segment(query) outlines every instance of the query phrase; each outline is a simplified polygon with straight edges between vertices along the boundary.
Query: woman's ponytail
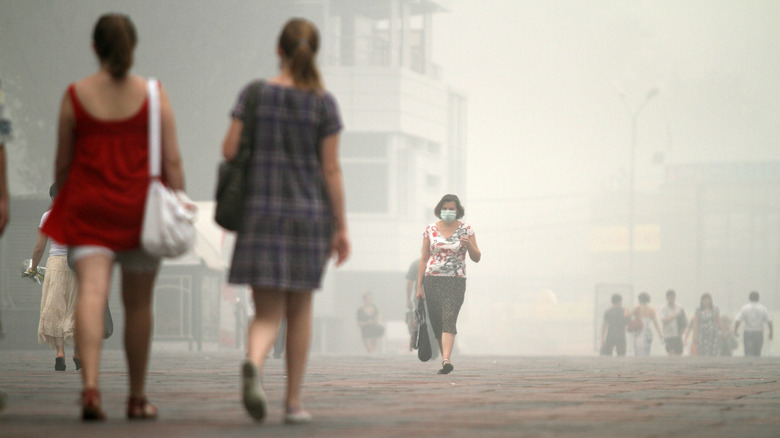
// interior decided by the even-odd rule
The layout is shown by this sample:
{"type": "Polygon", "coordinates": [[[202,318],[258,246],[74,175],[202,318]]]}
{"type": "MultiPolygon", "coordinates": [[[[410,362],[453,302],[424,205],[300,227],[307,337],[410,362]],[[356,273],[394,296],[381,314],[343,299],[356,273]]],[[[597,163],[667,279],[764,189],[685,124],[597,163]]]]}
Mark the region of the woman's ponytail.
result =
{"type": "Polygon", "coordinates": [[[127,74],[133,63],[133,54],[137,40],[135,28],[132,22],[128,16],[119,14],[104,14],[96,24],[93,33],[93,43],[97,54],[100,60],[114,78],[122,78],[127,74]]]}
{"type": "Polygon", "coordinates": [[[319,34],[314,24],[304,19],[296,18],[290,20],[284,27],[279,39],[279,46],[283,54],[287,58],[295,86],[305,89],[320,92],[324,89],[320,73],[317,67],[315,59],[319,44],[319,34]]]}

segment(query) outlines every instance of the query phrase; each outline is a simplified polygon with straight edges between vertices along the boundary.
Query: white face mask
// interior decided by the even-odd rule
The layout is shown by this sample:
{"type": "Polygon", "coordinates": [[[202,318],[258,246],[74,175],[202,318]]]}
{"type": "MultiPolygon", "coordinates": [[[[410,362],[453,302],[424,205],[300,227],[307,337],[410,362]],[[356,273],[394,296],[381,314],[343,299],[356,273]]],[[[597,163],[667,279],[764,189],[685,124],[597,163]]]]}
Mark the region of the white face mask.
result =
{"type": "Polygon", "coordinates": [[[441,219],[445,221],[446,223],[450,223],[454,221],[456,217],[456,211],[452,210],[442,210],[440,214],[441,219]]]}

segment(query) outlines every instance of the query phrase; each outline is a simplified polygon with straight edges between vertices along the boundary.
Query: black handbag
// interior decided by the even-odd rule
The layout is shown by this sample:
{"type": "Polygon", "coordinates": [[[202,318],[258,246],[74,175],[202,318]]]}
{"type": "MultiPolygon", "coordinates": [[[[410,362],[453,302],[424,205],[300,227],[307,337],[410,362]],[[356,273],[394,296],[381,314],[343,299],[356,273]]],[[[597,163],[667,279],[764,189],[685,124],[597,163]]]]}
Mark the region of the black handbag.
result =
{"type": "Polygon", "coordinates": [[[415,347],[418,351],[418,359],[424,362],[426,362],[432,358],[432,348],[428,332],[427,323],[425,316],[426,313],[425,308],[425,299],[419,299],[416,314],[417,319],[416,336],[416,343],[415,347]]]}
{"type": "Polygon", "coordinates": [[[215,212],[215,221],[226,230],[237,231],[243,219],[246,189],[247,169],[251,156],[256,115],[257,97],[263,84],[263,81],[254,81],[248,88],[243,119],[243,127],[236,156],[231,161],[223,160],[218,167],[218,181],[215,194],[216,203],[215,212]]]}

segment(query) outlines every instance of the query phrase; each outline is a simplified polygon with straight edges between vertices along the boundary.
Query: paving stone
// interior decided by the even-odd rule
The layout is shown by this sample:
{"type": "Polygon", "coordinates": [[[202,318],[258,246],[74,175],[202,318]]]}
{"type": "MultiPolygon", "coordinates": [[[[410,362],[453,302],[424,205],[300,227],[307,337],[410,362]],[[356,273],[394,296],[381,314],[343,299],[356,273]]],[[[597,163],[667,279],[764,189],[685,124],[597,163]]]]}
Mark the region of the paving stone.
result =
{"type": "Polygon", "coordinates": [[[70,362],[66,372],[54,372],[52,353],[44,351],[0,351],[0,385],[8,394],[7,406],[0,416],[0,437],[197,437],[399,437],[422,436],[463,437],[738,437],[780,437],[780,359],[707,358],[495,357],[455,357],[455,372],[446,376],[436,375],[440,363],[420,363],[414,355],[345,356],[312,355],[305,382],[305,403],[316,419],[313,424],[295,427],[282,425],[282,401],[286,381],[283,360],[268,359],[263,380],[270,401],[268,422],[259,425],[248,417],[241,406],[239,392],[239,370],[242,354],[234,350],[194,353],[165,350],[152,353],[148,378],[148,396],[159,406],[161,418],[153,423],[128,422],[124,418],[127,384],[124,356],[119,350],[103,352],[101,379],[104,406],[110,418],[105,424],[84,424],[78,421],[80,377],[70,362]]]}

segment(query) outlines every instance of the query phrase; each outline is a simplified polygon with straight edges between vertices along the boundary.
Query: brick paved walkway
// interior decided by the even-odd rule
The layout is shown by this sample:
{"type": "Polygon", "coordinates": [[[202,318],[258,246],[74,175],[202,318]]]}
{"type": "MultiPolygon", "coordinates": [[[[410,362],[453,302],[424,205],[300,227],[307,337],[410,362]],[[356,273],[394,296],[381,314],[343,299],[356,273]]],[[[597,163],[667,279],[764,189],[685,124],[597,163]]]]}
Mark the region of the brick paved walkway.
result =
{"type": "Polygon", "coordinates": [[[537,437],[780,437],[780,359],[719,358],[715,359],[653,357],[647,360],[588,357],[456,357],[454,373],[448,376],[436,376],[437,363],[420,363],[415,356],[312,356],[306,381],[305,402],[315,417],[314,424],[303,426],[282,426],[281,400],[284,382],[283,361],[270,359],[264,382],[271,401],[268,422],[258,426],[242,410],[238,391],[240,354],[236,351],[197,353],[154,351],[149,376],[149,396],[160,408],[161,420],[151,423],[127,422],[123,416],[127,376],[121,351],[104,352],[102,385],[109,421],[104,424],[83,424],[78,421],[79,409],[76,403],[80,380],[70,361],[66,372],[54,373],[52,354],[45,351],[0,351],[0,385],[8,395],[8,405],[0,415],[0,437],[37,437],[56,438],[97,436],[124,437],[145,436],[186,437],[343,437],[484,437],[522,436],[537,437]]]}

